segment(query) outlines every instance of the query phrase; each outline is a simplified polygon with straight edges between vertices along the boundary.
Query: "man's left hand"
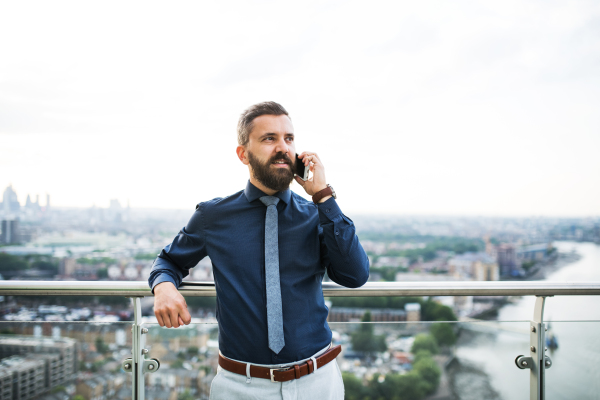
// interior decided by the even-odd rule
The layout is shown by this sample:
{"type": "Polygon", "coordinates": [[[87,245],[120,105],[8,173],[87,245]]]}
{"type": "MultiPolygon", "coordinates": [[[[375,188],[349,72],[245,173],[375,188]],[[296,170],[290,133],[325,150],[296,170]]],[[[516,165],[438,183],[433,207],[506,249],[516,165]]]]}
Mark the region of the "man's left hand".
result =
{"type": "MultiPolygon", "coordinates": [[[[295,176],[296,182],[305,189],[306,193],[312,196],[316,193],[328,187],[327,184],[324,167],[317,154],[313,152],[303,152],[297,156],[303,161],[304,165],[309,167],[313,175],[307,181],[303,181],[299,176],[295,176]]],[[[328,196],[319,201],[322,202],[330,198],[332,196],[328,196]]]]}

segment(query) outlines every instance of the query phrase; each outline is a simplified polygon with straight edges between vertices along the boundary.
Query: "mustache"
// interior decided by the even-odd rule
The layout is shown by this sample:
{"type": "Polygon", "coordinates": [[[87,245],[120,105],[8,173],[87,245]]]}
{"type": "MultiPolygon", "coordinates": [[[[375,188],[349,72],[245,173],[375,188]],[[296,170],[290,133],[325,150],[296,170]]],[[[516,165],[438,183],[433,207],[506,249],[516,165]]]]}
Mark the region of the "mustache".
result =
{"type": "Polygon", "coordinates": [[[292,161],[291,160],[286,153],[280,152],[277,153],[277,154],[270,158],[269,163],[272,163],[279,160],[282,160],[289,165],[292,165],[292,161]]]}

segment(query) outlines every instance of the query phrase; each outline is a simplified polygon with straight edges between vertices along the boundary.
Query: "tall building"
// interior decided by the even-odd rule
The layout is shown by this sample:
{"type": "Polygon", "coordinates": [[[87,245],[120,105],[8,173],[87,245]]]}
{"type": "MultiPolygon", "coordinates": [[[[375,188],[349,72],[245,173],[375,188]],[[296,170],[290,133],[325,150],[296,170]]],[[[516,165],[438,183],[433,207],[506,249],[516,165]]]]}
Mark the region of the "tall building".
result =
{"type": "Polygon", "coordinates": [[[26,199],[25,208],[29,210],[33,210],[36,211],[40,209],[39,199],[39,195],[36,196],[36,200],[37,201],[33,202],[30,195],[28,194],[26,199]]]}
{"type": "Polygon", "coordinates": [[[11,215],[12,214],[16,214],[20,209],[20,204],[18,200],[16,192],[13,189],[11,184],[5,190],[3,194],[3,208],[5,216],[11,215]]]}
{"type": "Polygon", "coordinates": [[[5,219],[0,222],[0,228],[1,234],[0,241],[4,244],[11,244],[18,243],[20,240],[19,225],[19,221],[16,219],[5,219]]]}
{"type": "Polygon", "coordinates": [[[515,244],[502,243],[496,247],[498,263],[500,267],[501,275],[508,276],[517,274],[521,266],[521,264],[517,258],[517,252],[515,244]]]}

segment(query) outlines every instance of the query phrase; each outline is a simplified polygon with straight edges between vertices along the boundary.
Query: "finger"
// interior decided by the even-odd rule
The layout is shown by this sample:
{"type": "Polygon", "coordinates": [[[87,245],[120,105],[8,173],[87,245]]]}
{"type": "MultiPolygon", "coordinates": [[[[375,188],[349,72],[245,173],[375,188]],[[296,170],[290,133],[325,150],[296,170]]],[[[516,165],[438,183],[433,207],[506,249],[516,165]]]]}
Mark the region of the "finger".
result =
{"type": "Polygon", "coordinates": [[[183,310],[183,312],[180,316],[180,320],[182,321],[182,324],[189,325],[191,321],[191,317],[190,313],[186,310],[183,310]]]}
{"type": "Polygon", "coordinates": [[[168,314],[164,314],[166,315],[161,315],[162,319],[163,319],[164,325],[165,326],[168,328],[171,328],[172,326],[170,319],[168,314]]]}
{"type": "Polygon", "coordinates": [[[159,325],[159,326],[164,327],[165,325],[163,321],[162,317],[159,313],[155,312],[155,315],[157,319],[157,321],[159,325]]]}
{"type": "Polygon", "coordinates": [[[300,178],[300,177],[296,175],[294,178],[296,181],[300,186],[304,187],[305,183],[305,181],[300,178]]]}
{"type": "Polygon", "coordinates": [[[178,321],[180,326],[185,324],[180,315],[179,317],[179,321],[178,321]]]}
{"type": "Polygon", "coordinates": [[[179,314],[175,311],[176,312],[172,312],[170,316],[171,318],[171,322],[174,328],[176,328],[180,326],[179,323],[179,314]]]}
{"type": "Polygon", "coordinates": [[[314,155],[310,155],[304,158],[304,162],[305,166],[308,166],[311,162],[314,164],[320,165],[321,164],[320,160],[316,154],[312,154],[314,155]]]}

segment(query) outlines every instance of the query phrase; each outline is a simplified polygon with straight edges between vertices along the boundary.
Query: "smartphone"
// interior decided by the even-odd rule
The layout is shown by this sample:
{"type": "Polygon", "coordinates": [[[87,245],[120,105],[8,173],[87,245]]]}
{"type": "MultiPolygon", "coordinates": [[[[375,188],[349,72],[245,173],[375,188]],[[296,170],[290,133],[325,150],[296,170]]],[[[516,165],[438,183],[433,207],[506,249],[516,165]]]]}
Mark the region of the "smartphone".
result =
{"type": "Polygon", "coordinates": [[[309,173],[309,166],[305,166],[303,162],[298,156],[296,153],[295,171],[294,169],[295,175],[299,176],[302,180],[306,181],[308,179],[309,173]]]}

